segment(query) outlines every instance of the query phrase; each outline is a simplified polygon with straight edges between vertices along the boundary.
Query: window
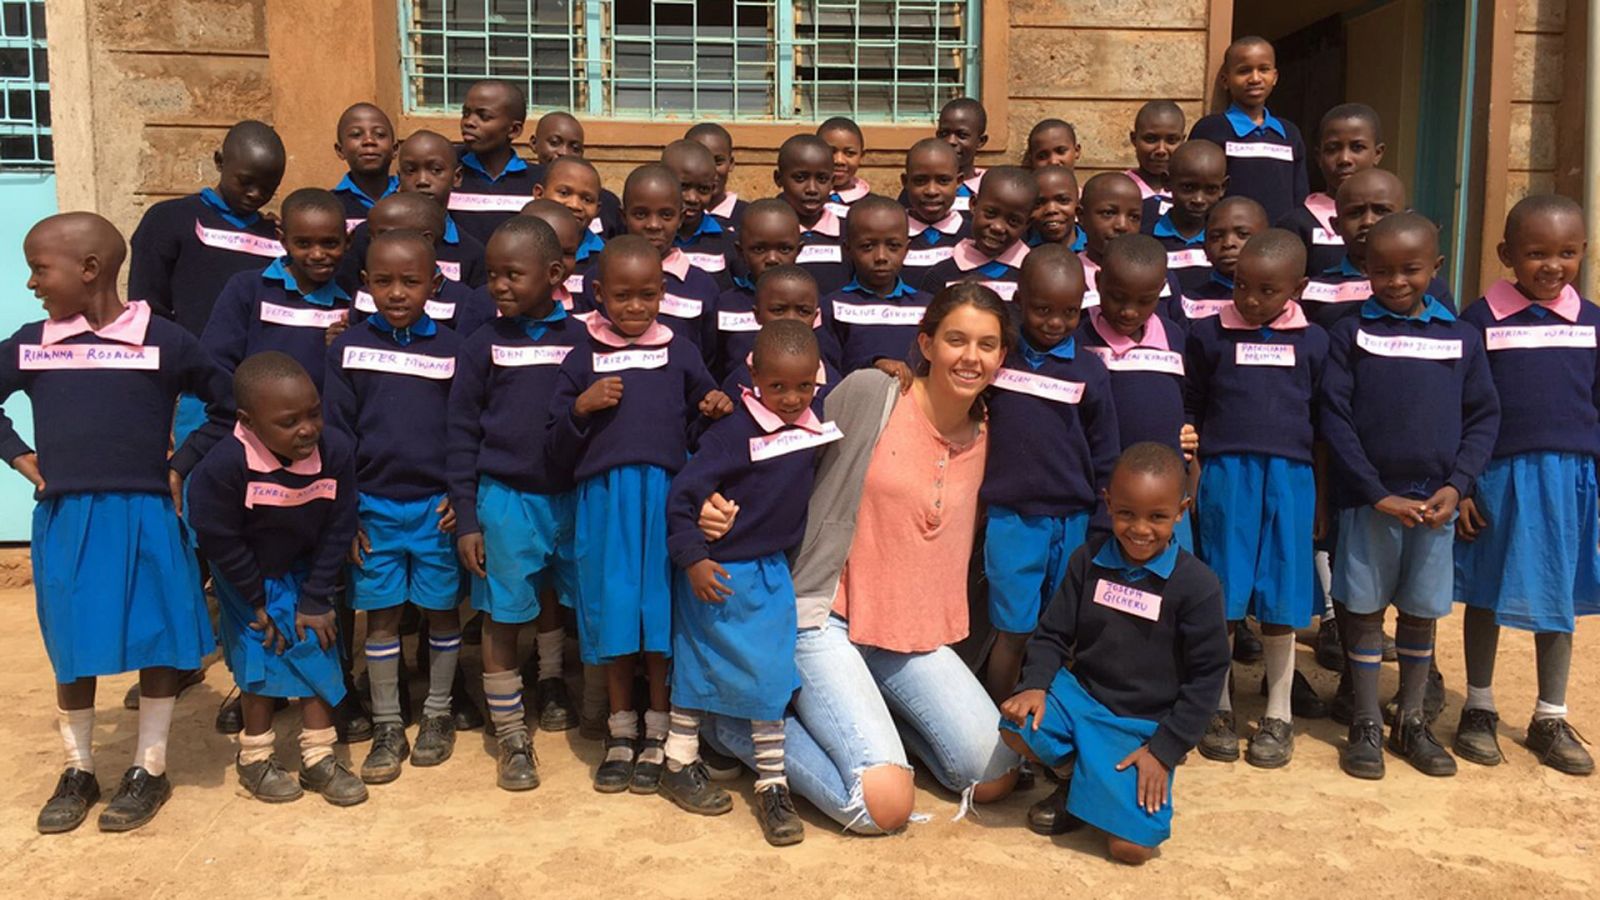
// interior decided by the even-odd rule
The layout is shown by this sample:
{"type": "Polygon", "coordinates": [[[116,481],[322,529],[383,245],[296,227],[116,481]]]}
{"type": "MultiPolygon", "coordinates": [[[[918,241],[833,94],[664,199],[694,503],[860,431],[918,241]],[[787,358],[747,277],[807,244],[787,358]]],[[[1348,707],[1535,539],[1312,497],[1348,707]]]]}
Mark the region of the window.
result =
{"type": "Polygon", "coordinates": [[[524,84],[533,108],[560,108],[595,117],[648,119],[813,120],[844,114],[863,122],[927,121],[948,99],[978,93],[980,0],[400,0],[403,77],[407,111],[455,111],[473,80],[493,77],[524,84]]]}
{"type": "Polygon", "coordinates": [[[50,102],[45,25],[45,3],[40,0],[29,2],[0,2],[0,166],[7,168],[50,168],[54,162],[50,129],[50,102]]]}

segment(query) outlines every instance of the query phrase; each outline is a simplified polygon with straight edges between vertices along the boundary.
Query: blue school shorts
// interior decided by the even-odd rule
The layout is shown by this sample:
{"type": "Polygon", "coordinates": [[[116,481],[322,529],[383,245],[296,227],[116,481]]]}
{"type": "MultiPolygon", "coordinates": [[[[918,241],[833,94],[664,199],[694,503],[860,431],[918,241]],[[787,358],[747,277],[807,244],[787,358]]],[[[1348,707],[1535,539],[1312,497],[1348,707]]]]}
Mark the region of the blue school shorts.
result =
{"type": "Polygon", "coordinates": [[[672,566],[667,548],[666,523],[667,496],[671,477],[665,469],[647,465],[620,466],[582,481],[577,488],[575,540],[578,593],[579,642],[583,663],[593,665],[641,652],[671,655],[672,566]]]}
{"type": "Polygon", "coordinates": [[[729,575],[725,582],[734,591],[720,603],[707,603],[693,594],[686,571],[677,569],[674,582],[672,695],[673,705],[744,719],[767,721],[780,720],[800,683],[795,658],[797,626],[796,599],[786,557],[779,553],[753,560],[720,563],[729,575]]]}
{"type": "MultiPolygon", "coordinates": [[[[1033,730],[1033,716],[1020,727],[1002,718],[1000,728],[1018,734],[1040,760],[1054,769],[1075,758],[1066,807],[1071,814],[1110,835],[1147,847],[1155,847],[1171,836],[1172,801],[1167,801],[1156,814],[1146,812],[1137,802],[1137,768],[1116,771],[1117,764],[1149,741],[1158,727],[1155,721],[1115,715],[1083,689],[1076,676],[1064,668],[1058,672],[1047,692],[1045,709],[1037,731],[1033,730]]],[[[1170,796],[1175,774],[1169,770],[1167,787],[1170,796]]]]}
{"type": "Polygon", "coordinates": [[[319,697],[330,705],[337,705],[345,695],[344,679],[339,657],[339,640],[323,650],[314,634],[308,631],[304,639],[297,639],[294,625],[305,569],[278,577],[264,579],[267,612],[288,645],[281,654],[262,646],[261,633],[252,629],[254,610],[237,589],[221,577],[214,577],[213,582],[219,603],[224,657],[239,689],[254,695],[281,698],[319,697]]]}
{"type": "Polygon", "coordinates": [[[460,575],[453,534],[438,530],[438,508],[445,494],[408,501],[393,500],[363,493],[358,495],[358,517],[371,545],[361,564],[351,566],[351,604],[356,611],[387,609],[409,602],[426,610],[451,610],[457,607],[460,575]]]}
{"type": "Polygon", "coordinates": [[[1198,498],[1199,556],[1218,576],[1222,584],[1228,621],[1238,621],[1252,614],[1263,624],[1307,627],[1318,610],[1313,585],[1315,578],[1312,541],[1315,511],[1315,481],[1309,463],[1260,454],[1225,454],[1204,459],[1198,498]]]}
{"type": "Polygon", "coordinates": [[[181,393],[178,399],[175,410],[173,430],[174,448],[182,447],[187,438],[205,424],[207,418],[205,404],[198,396],[188,393],[181,393]]]}
{"type": "Polygon", "coordinates": [[[1436,529],[1420,525],[1407,529],[1400,521],[1369,506],[1345,509],[1338,515],[1340,539],[1334,560],[1331,591],[1353,613],[1368,614],[1382,611],[1392,603],[1399,612],[1419,618],[1438,619],[1449,614],[1452,599],[1453,575],[1454,519],[1436,529]]]}
{"type": "Polygon", "coordinates": [[[1001,631],[1014,634],[1030,634],[1036,629],[1043,610],[1064,579],[1071,554],[1085,542],[1091,516],[1087,511],[1063,517],[1022,515],[1006,507],[991,506],[988,511],[984,549],[985,572],[989,585],[989,612],[991,623],[1001,631]]]}
{"type": "Polygon", "coordinates": [[[577,590],[574,556],[574,496],[571,492],[549,495],[519,491],[491,477],[480,476],[476,510],[484,535],[486,579],[472,578],[471,602],[474,609],[487,613],[496,623],[520,624],[532,621],[541,613],[541,592],[548,587],[556,591],[563,605],[571,606],[577,590]]]}

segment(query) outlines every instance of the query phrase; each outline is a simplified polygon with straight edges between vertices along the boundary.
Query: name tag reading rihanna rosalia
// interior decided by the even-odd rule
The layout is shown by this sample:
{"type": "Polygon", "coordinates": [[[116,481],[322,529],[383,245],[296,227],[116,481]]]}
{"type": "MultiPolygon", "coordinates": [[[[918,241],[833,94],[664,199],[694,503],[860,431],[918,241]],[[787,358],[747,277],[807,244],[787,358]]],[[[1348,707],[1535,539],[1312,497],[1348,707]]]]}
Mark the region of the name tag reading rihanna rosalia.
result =
{"type": "Polygon", "coordinates": [[[1294,161],[1293,146],[1261,141],[1228,141],[1225,145],[1225,155],[1234,158],[1264,158],[1290,162],[1294,161]]]}
{"type": "Polygon", "coordinates": [[[834,422],[826,422],[819,433],[799,428],[786,429],[773,434],[749,438],[750,458],[753,463],[795,452],[820,446],[840,440],[843,436],[842,432],[834,422]]]}
{"type": "Polygon", "coordinates": [[[160,369],[160,348],[156,346],[134,346],[115,344],[80,344],[45,346],[24,344],[19,346],[18,368],[25,371],[111,369],[154,371],[160,369]]]}
{"type": "Polygon", "coordinates": [[[1242,366],[1293,367],[1296,363],[1295,346],[1287,344],[1240,343],[1236,344],[1235,365],[1242,366]]]}
{"type": "Polygon", "coordinates": [[[247,509],[259,506],[284,507],[298,507],[317,500],[334,500],[337,495],[337,480],[325,477],[301,488],[290,488],[270,482],[247,482],[244,502],[247,509]]]}
{"type": "Polygon", "coordinates": [[[797,255],[796,264],[804,265],[810,263],[843,262],[842,247],[838,245],[826,244],[810,244],[802,247],[797,255]]]}
{"type": "Polygon", "coordinates": [[[345,320],[348,310],[335,308],[324,309],[298,308],[263,302],[260,306],[259,318],[262,322],[285,326],[325,329],[334,324],[345,320]]]}
{"type": "Polygon", "coordinates": [[[657,369],[665,367],[669,360],[669,346],[658,348],[634,348],[593,354],[593,370],[597,373],[606,373],[637,369],[657,369]]]}
{"type": "Polygon", "coordinates": [[[1037,397],[1059,403],[1076,405],[1081,402],[1085,389],[1085,383],[1064,380],[1008,368],[1000,368],[993,383],[996,388],[1037,397]]]}
{"type": "Polygon", "coordinates": [[[1461,359],[1463,355],[1463,342],[1459,340],[1425,338],[1402,335],[1386,336],[1374,335],[1358,329],[1356,340],[1358,346],[1372,355],[1396,358],[1435,360],[1461,359]]]}
{"type": "Polygon", "coordinates": [[[1162,601],[1161,595],[1143,591],[1101,578],[1097,583],[1093,599],[1097,604],[1151,621],[1159,621],[1162,601]]]}
{"type": "Polygon", "coordinates": [[[513,346],[491,345],[491,360],[494,365],[504,367],[550,366],[560,365],[573,348],[569,346],[513,346]]]}
{"type": "Polygon", "coordinates": [[[285,251],[282,243],[275,238],[244,232],[207,228],[197,220],[195,226],[197,239],[203,244],[210,247],[274,259],[283,255],[285,251]]]}
{"type": "Polygon", "coordinates": [[[1523,349],[1594,349],[1597,345],[1595,326],[1577,325],[1557,325],[1553,326],[1515,326],[1491,327],[1486,329],[1485,336],[1487,350],[1492,351],[1523,349]]]}
{"type": "Polygon", "coordinates": [[[454,357],[439,357],[381,349],[347,346],[342,355],[342,367],[348,370],[362,370],[414,376],[435,380],[448,380],[454,376],[455,362],[454,357]]]}

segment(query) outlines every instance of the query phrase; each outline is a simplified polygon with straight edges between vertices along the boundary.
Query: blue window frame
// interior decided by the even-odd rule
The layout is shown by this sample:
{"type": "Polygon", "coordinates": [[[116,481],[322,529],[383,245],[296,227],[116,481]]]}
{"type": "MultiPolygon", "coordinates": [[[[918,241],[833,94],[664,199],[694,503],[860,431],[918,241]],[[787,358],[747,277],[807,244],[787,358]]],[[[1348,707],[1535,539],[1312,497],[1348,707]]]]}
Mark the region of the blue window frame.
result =
{"type": "Polygon", "coordinates": [[[9,169],[48,169],[53,167],[53,151],[50,127],[50,98],[45,23],[45,2],[12,2],[0,2],[0,166],[9,169]]]}

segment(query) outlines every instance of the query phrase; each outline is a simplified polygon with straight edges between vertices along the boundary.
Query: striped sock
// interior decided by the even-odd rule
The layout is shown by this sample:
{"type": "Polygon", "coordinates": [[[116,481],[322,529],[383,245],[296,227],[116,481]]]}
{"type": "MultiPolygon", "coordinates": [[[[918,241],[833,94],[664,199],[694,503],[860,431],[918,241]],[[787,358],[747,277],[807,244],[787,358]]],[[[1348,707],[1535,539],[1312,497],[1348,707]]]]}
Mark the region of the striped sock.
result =
{"type": "Polygon", "coordinates": [[[1381,620],[1373,620],[1347,613],[1339,619],[1343,624],[1346,642],[1345,646],[1351,681],[1355,720],[1381,722],[1381,710],[1378,696],[1379,686],[1378,682],[1383,656],[1383,636],[1381,620]]]}
{"type": "Polygon", "coordinates": [[[429,632],[429,690],[424,705],[424,714],[428,716],[440,716],[449,714],[451,709],[451,695],[461,647],[461,634],[459,630],[449,633],[429,632]]]}
{"type": "Polygon", "coordinates": [[[399,674],[401,642],[398,636],[368,637],[365,643],[365,652],[371,694],[372,716],[374,724],[400,724],[402,720],[399,690],[399,674]]]}
{"type": "Polygon", "coordinates": [[[784,748],[785,739],[784,724],[783,720],[757,720],[751,722],[757,778],[755,785],[757,791],[770,786],[778,785],[788,787],[785,773],[784,748]]]}
{"type": "Polygon", "coordinates": [[[669,771],[677,772],[699,760],[699,739],[700,713],[695,710],[684,709],[674,705],[670,713],[668,733],[665,746],[666,764],[669,771]]]}
{"type": "Polygon", "coordinates": [[[1433,622],[1426,620],[1419,621],[1402,618],[1396,625],[1396,645],[1400,672],[1399,721],[1403,720],[1412,713],[1421,714],[1423,708],[1426,686],[1433,657],[1433,622]]]}
{"type": "Polygon", "coordinates": [[[485,672],[483,678],[485,698],[497,738],[502,742],[515,735],[526,736],[528,731],[524,711],[522,691],[523,684],[520,672],[514,669],[503,672],[485,672]]]}

